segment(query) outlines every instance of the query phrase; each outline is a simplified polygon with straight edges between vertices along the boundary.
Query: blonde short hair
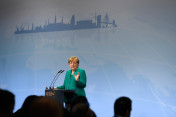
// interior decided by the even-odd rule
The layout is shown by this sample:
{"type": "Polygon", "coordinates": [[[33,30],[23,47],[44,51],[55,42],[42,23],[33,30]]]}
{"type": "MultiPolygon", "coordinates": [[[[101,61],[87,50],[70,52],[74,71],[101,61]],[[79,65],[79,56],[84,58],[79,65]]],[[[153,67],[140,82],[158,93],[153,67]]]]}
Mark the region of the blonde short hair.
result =
{"type": "Polygon", "coordinates": [[[79,59],[75,56],[73,56],[69,58],[68,63],[72,62],[73,60],[77,60],[76,61],[79,65],[79,59]]]}

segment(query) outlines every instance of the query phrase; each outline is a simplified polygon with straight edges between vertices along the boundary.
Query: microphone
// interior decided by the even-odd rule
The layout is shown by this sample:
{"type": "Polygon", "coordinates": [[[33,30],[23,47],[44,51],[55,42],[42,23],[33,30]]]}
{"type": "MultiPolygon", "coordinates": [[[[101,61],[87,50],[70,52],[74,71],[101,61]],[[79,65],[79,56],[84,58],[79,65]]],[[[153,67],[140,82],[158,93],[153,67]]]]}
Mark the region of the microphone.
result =
{"type": "Polygon", "coordinates": [[[53,83],[54,83],[54,79],[55,80],[57,75],[63,71],[61,70],[59,70],[52,81],[49,87],[50,90],[53,83]]]}
{"type": "Polygon", "coordinates": [[[61,73],[62,71],[63,70],[59,70],[58,73],[61,73]]]}
{"type": "Polygon", "coordinates": [[[61,70],[60,74],[58,74],[53,83],[53,88],[54,86],[54,84],[61,73],[62,73],[66,70],[61,70]]]}

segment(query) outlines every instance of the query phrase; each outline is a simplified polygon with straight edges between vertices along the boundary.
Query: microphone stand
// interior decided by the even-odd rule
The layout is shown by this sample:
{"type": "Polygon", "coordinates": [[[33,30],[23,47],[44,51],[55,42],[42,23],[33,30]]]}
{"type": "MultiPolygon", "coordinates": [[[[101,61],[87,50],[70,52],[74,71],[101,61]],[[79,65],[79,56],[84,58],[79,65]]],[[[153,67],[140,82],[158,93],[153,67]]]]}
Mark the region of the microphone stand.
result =
{"type": "Polygon", "coordinates": [[[53,88],[56,81],[60,75],[62,73],[66,70],[61,70],[60,74],[59,74],[58,74],[53,83],[53,88]]]}
{"type": "MultiPolygon", "coordinates": [[[[49,89],[53,89],[54,87],[51,88],[51,87],[58,75],[59,74],[60,75],[62,71],[61,69],[59,72],[58,71],[51,83],[49,87],[49,89]]],[[[53,86],[54,86],[54,85],[53,84],[53,86]]]]}

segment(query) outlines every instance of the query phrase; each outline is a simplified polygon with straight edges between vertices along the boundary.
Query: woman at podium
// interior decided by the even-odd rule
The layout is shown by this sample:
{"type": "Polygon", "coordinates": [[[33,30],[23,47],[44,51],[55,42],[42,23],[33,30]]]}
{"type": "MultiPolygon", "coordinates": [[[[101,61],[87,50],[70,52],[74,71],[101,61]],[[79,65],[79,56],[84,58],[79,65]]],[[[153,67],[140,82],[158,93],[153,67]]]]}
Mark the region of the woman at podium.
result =
{"type": "Polygon", "coordinates": [[[62,86],[55,87],[58,89],[73,90],[75,90],[75,94],[69,97],[66,97],[65,95],[65,102],[66,104],[70,104],[76,97],[81,96],[85,96],[86,98],[86,94],[84,89],[86,86],[86,74],[85,70],[79,68],[79,59],[75,56],[73,56],[69,58],[68,63],[70,67],[70,71],[69,69],[66,73],[64,82],[62,86]]]}

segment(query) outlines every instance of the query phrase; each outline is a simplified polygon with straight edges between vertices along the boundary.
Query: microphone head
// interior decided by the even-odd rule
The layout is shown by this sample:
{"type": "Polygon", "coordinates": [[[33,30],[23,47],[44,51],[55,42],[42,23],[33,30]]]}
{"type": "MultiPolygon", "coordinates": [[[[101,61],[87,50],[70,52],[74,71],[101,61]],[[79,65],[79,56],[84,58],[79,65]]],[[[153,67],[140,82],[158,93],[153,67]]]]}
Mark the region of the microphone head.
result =
{"type": "Polygon", "coordinates": [[[62,70],[59,70],[58,73],[62,73],[62,70]]]}
{"type": "Polygon", "coordinates": [[[62,72],[60,73],[62,73],[66,70],[62,70],[62,72]]]}

